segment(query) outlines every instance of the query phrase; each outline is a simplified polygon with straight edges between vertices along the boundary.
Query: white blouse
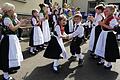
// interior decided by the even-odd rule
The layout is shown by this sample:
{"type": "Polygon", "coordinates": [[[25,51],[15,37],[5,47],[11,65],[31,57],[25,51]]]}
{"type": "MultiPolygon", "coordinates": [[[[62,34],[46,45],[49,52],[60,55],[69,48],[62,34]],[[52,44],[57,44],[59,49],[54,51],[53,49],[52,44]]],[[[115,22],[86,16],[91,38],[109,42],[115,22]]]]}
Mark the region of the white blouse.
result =
{"type": "Polygon", "coordinates": [[[4,18],[4,25],[8,27],[9,27],[10,24],[13,24],[10,18],[9,17],[5,17],[7,18],[4,18]]]}
{"type": "Polygon", "coordinates": [[[120,24],[118,22],[115,18],[111,20],[109,25],[112,29],[113,28],[118,25],[120,24]]]}
{"type": "Polygon", "coordinates": [[[72,38],[78,36],[80,38],[84,36],[84,28],[81,24],[82,23],[76,24],[79,25],[78,28],[76,25],[74,28],[74,32],[70,34],[69,33],[69,38],[72,38]],[[77,27],[77,29],[75,28],[77,27]],[[76,30],[75,31],[75,29],[76,29],[76,30]]]}

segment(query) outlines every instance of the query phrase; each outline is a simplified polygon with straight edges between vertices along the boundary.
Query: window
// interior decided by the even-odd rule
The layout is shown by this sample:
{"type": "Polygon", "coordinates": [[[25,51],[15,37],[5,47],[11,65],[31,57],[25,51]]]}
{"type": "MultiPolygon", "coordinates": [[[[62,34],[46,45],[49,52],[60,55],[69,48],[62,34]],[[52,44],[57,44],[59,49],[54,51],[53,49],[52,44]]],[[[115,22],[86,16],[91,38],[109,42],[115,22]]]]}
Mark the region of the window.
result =
{"type": "Polygon", "coordinates": [[[97,4],[95,1],[88,1],[88,12],[94,12],[94,9],[97,4]]]}

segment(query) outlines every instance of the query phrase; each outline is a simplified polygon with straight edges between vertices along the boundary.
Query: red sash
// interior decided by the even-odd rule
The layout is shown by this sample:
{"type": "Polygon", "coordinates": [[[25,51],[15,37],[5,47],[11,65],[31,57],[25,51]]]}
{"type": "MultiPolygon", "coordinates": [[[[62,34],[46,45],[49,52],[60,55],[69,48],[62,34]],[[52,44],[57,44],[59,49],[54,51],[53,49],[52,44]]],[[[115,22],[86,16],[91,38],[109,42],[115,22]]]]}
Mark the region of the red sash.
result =
{"type": "Polygon", "coordinates": [[[63,26],[59,27],[61,28],[61,33],[63,36],[64,31],[65,31],[63,26]]]}

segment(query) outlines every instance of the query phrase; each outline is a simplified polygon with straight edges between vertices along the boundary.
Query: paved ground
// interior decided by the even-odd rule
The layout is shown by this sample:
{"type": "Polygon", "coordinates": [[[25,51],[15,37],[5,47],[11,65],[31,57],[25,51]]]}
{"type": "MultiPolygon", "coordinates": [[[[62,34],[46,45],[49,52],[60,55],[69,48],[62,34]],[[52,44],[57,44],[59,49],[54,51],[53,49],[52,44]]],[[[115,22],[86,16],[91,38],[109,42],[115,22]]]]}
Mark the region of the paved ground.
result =
{"type": "MultiPolygon", "coordinates": [[[[120,74],[119,76],[120,70],[120,60],[118,60],[116,64],[114,63],[113,62],[113,67],[111,71],[107,70],[104,69],[103,66],[100,66],[96,65],[96,61],[90,58],[88,54],[87,55],[88,45],[88,41],[86,44],[82,45],[82,52],[84,53],[85,57],[85,62],[83,67],[77,67],[77,62],[69,62],[64,60],[60,60],[60,62],[62,65],[61,72],[58,74],[54,74],[51,70],[52,60],[49,60],[43,57],[43,55],[44,51],[39,52],[37,55],[33,56],[32,56],[27,52],[28,48],[28,40],[24,40],[22,42],[21,41],[22,49],[24,57],[24,61],[22,62],[22,66],[20,70],[16,74],[12,75],[10,76],[12,76],[17,80],[120,80],[120,74]]],[[[69,49],[69,43],[66,43],[65,45],[66,47],[66,49],[68,52],[70,56],[69,49]]],[[[2,74],[2,72],[0,72],[0,75],[3,75],[2,74]]],[[[0,77],[0,80],[1,80],[1,76],[0,77]]]]}

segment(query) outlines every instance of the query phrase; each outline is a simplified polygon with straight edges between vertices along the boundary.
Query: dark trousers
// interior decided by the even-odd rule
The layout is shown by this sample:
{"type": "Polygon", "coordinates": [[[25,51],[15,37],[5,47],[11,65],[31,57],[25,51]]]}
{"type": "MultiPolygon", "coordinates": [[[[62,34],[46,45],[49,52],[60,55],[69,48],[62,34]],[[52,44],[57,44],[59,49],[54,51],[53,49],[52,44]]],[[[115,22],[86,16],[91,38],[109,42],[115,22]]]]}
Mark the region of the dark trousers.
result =
{"type": "Polygon", "coordinates": [[[80,46],[84,37],[80,38],[78,37],[74,37],[70,45],[70,51],[72,55],[79,54],[81,53],[81,49],[80,46]]]}

